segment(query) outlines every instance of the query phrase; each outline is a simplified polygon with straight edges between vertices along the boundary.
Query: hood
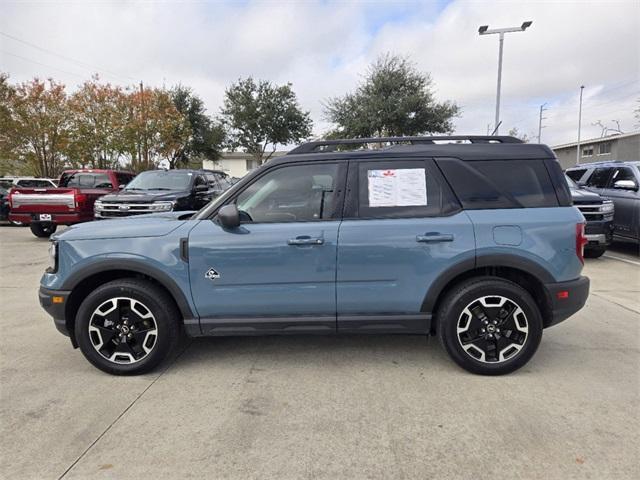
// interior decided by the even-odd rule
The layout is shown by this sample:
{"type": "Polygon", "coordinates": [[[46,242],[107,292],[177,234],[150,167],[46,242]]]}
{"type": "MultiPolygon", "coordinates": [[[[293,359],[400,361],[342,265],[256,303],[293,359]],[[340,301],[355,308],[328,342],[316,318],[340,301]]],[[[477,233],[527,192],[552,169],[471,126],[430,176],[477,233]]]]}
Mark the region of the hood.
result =
{"type": "Polygon", "coordinates": [[[570,189],[572,198],[574,204],[598,204],[602,203],[602,198],[599,194],[583,189],[570,189]]]}
{"type": "Polygon", "coordinates": [[[166,235],[184,224],[194,212],[169,212],[157,213],[89,222],[74,225],[53,236],[52,240],[88,240],[118,238],[157,237],[166,235]]]}
{"type": "Polygon", "coordinates": [[[156,201],[170,201],[189,196],[191,191],[184,191],[148,190],[125,190],[103,196],[100,200],[104,202],[112,202],[123,203],[127,202],[136,203],[150,203],[156,201]]]}

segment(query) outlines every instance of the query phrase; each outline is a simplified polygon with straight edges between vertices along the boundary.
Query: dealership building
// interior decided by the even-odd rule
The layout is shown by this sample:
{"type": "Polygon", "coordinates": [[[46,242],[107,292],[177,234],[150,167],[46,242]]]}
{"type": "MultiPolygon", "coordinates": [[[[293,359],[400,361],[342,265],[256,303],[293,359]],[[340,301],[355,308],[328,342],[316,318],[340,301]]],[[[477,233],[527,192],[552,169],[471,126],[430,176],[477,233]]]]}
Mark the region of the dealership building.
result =
{"type": "MultiPolygon", "coordinates": [[[[203,160],[203,169],[221,170],[228,174],[231,177],[235,177],[240,178],[250,171],[259,166],[257,161],[250,154],[243,152],[223,152],[221,158],[214,160],[203,160]]],[[[277,151],[271,157],[275,157],[283,155],[287,153],[286,151],[277,151]]]]}
{"type": "MultiPolygon", "coordinates": [[[[640,131],[635,132],[612,135],[599,138],[582,140],[580,143],[580,154],[579,163],[587,163],[613,160],[632,161],[636,161],[640,160],[640,131]]],[[[552,147],[563,169],[573,166],[577,163],[577,150],[578,146],[577,142],[574,142],[552,147]]]]}

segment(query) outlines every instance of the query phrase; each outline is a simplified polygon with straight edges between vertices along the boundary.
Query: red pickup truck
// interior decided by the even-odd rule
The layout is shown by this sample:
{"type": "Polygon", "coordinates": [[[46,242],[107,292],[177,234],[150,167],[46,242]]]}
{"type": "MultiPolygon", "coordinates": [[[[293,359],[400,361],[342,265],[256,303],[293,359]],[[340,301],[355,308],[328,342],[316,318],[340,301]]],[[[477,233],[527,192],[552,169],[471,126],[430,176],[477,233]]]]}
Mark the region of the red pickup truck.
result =
{"type": "Polygon", "coordinates": [[[63,172],[60,178],[58,188],[12,188],[9,194],[10,220],[29,224],[32,232],[35,236],[45,238],[54,233],[58,225],[69,225],[94,219],[94,203],[97,198],[112,192],[117,191],[134,178],[135,174],[124,171],[84,169],[82,170],[70,170],[63,172]]]}

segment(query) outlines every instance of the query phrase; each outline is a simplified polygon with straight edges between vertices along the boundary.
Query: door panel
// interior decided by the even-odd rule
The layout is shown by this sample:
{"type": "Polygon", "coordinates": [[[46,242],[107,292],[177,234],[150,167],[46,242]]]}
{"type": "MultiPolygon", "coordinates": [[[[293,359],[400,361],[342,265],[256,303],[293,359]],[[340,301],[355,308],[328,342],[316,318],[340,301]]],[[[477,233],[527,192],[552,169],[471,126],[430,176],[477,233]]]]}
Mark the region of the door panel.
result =
{"type": "Polygon", "coordinates": [[[464,211],[450,217],[406,219],[346,220],[342,222],[339,235],[337,286],[338,331],[355,330],[359,331],[379,328],[376,324],[384,325],[386,329],[410,329],[423,330],[428,326],[425,315],[420,316],[422,304],[429,286],[448,268],[455,263],[474,258],[475,244],[472,224],[464,211]],[[372,315],[383,315],[378,319],[370,320],[372,315]],[[415,323],[416,318],[423,324],[415,323]]]}
{"type": "Polygon", "coordinates": [[[257,323],[268,320],[282,325],[269,324],[270,329],[279,330],[294,327],[297,322],[325,330],[335,330],[336,301],[335,296],[336,250],[338,221],[267,224],[245,224],[232,232],[223,230],[217,223],[207,220],[199,223],[192,231],[189,238],[189,259],[192,294],[205,334],[215,334],[216,327],[227,331],[235,327],[243,329],[258,328],[257,323]],[[214,269],[218,278],[206,278],[209,269],[214,269]],[[275,317],[287,317],[280,322],[275,317]]]}

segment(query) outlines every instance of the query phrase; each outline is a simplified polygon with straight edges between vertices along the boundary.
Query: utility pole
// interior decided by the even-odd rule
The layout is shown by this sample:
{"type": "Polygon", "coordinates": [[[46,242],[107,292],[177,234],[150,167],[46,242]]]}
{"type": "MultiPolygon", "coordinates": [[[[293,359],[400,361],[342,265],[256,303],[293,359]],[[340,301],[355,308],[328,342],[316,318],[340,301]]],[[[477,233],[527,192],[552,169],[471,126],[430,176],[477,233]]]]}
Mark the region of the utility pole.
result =
{"type": "Polygon", "coordinates": [[[542,125],[542,120],[547,118],[545,116],[543,119],[543,112],[547,110],[543,107],[547,104],[545,103],[540,106],[539,117],[538,139],[538,143],[541,143],[541,134],[542,128],[544,128],[542,125]]]}
{"type": "Polygon", "coordinates": [[[584,84],[580,88],[579,108],[578,131],[577,147],[576,160],[576,164],[580,164],[581,154],[581,146],[580,142],[581,132],[581,128],[582,106],[583,96],[584,84]]]}
{"type": "Polygon", "coordinates": [[[497,90],[496,99],[496,107],[494,129],[494,134],[498,134],[500,123],[500,106],[501,88],[502,66],[503,53],[504,37],[505,33],[525,31],[532,23],[532,21],[524,21],[521,26],[517,27],[502,28],[489,30],[487,25],[480,26],[478,31],[480,35],[499,34],[499,45],[498,68],[497,90]]]}

